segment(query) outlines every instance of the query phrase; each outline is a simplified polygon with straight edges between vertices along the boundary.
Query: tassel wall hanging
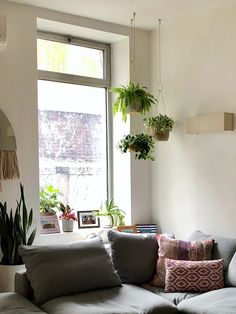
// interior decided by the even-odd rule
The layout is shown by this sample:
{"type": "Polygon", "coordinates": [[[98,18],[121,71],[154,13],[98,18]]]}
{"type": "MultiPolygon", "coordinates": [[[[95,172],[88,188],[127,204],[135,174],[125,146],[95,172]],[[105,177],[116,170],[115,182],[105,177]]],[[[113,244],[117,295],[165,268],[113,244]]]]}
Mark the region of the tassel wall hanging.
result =
{"type": "Polygon", "coordinates": [[[20,176],[17,157],[16,152],[16,141],[13,129],[9,121],[1,109],[0,112],[0,192],[1,190],[1,182],[2,180],[19,178],[20,176]]]}

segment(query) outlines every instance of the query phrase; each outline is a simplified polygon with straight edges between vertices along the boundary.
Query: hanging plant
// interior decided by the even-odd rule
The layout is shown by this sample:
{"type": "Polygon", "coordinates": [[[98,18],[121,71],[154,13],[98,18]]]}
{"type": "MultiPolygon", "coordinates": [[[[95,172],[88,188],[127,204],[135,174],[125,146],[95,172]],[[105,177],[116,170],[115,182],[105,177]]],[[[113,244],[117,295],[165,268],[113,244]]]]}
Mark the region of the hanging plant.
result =
{"type": "Polygon", "coordinates": [[[144,120],[146,127],[148,127],[151,129],[152,135],[156,140],[163,141],[167,141],[169,137],[169,133],[172,131],[174,124],[174,120],[166,115],[160,114],[157,115],[157,116],[145,118],[144,120]]]}
{"type": "Polygon", "coordinates": [[[113,93],[117,94],[117,97],[113,105],[113,114],[114,116],[117,112],[121,112],[123,121],[126,122],[128,113],[137,113],[144,114],[149,111],[152,105],[156,103],[156,100],[153,95],[148,92],[147,87],[140,87],[139,83],[135,83],[135,23],[135,19],[136,13],[134,12],[130,22],[131,22],[130,27],[130,81],[127,86],[115,87],[110,90],[113,93]]]}
{"type": "Polygon", "coordinates": [[[141,134],[130,135],[132,134],[125,135],[120,141],[118,144],[118,148],[120,149],[122,153],[125,153],[129,151],[135,153],[135,159],[151,160],[153,161],[155,160],[154,153],[154,142],[153,137],[149,135],[144,133],[139,133],[141,134]]]}
{"type": "Polygon", "coordinates": [[[152,94],[151,94],[147,91],[147,87],[140,87],[139,83],[135,84],[136,83],[128,82],[130,83],[126,86],[116,87],[111,89],[110,91],[118,95],[113,105],[113,112],[114,116],[117,112],[121,112],[123,121],[126,122],[127,118],[127,114],[133,112],[137,112],[141,114],[144,114],[149,111],[152,105],[156,103],[156,100],[152,94]]]}

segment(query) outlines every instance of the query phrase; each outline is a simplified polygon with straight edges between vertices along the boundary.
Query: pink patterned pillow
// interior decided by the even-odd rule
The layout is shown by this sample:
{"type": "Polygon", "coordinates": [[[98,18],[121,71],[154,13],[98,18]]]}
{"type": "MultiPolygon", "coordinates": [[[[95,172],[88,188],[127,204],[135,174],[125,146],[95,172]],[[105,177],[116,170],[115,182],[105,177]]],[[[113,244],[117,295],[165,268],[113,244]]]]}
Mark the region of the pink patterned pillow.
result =
{"type": "Polygon", "coordinates": [[[224,288],[223,265],[223,260],[197,261],[187,261],[167,259],[165,261],[166,271],[165,288],[165,292],[204,292],[224,288]]]}
{"type": "Polygon", "coordinates": [[[161,234],[157,236],[158,245],[159,245],[157,264],[156,267],[156,274],[150,284],[154,286],[161,287],[165,287],[165,258],[180,260],[195,260],[193,261],[202,260],[211,260],[212,256],[212,248],[215,240],[190,241],[185,241],[173,239],[161,234]]]}

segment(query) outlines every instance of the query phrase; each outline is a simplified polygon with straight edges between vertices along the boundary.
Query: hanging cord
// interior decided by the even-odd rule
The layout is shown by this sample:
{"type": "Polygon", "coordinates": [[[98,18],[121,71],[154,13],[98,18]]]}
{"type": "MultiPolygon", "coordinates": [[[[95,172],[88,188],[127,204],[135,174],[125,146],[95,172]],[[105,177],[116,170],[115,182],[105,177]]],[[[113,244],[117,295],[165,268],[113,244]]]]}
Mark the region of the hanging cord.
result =
{"type": "Polygon", "coordinates": [[[161,55],[161,20],[159,17],[158,21],[159,25],[158,30],[159,43],[158,44],[158,82],[157,86],[158,92],[157,100],[159,104],[162,102],[163,109],[165,114],[166,114],[166,107],[164,98],[163,93],[162,73],[162,67],[161,69],[162,64],[161,55]]]}
{"type": "Polygon", "coordinates": [[[135,34],[135,20],[136,14],[134,11],[130,24],[130,43],[131,41],[130,48],[130,81],[133,81],[135,78],[135,34]]]}

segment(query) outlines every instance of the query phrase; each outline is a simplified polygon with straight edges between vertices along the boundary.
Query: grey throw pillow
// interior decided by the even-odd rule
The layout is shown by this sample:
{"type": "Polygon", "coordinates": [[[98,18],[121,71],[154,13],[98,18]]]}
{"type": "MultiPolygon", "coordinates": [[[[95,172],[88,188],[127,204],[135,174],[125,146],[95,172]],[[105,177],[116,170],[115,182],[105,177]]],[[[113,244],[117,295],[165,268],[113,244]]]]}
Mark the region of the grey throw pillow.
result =
{"type": "Polygon", "coordinates": [[[19,252],[23,258],[26,268],[28,277],[34,291],[35,299],[36,303],[42,303],[55,297],[69,295],[94,289],[115,287],[121,285],[120,278],[116,273],[111,261],[110,257],[105,249],[101,239],[97,238],[94,239],[79,241],[75,243],[67,245],[35,246],[19,246],[19,252]]]}
{"type": "Polygon", "coordinates": [[[236,255],[235,257],[236,249],[236,239],[217,236],[211,235],[206,234],[198,230],[196,230],[190,235],[189,240],[193,240],[196,241],[206,239],[214,239],[215,241],[213,249],[213,254],[212,259],[223,259],[224,263],[225,279],[225,284],[229,286],[236,286],[236,255]]]}
{"type": "Polygon", "coordinates": [[[143,283],[148,282],[152,279],[155,271],[156,262],[158,251],[158,246],[157,241],[155,236],[151,235],[144,236],[146,235],[124,233],[110,230],[108,232],[108,239],[111,244],[111,253],[112,259],[114,266],[118,273],[123,283],[139,284],[143,283]]]}

